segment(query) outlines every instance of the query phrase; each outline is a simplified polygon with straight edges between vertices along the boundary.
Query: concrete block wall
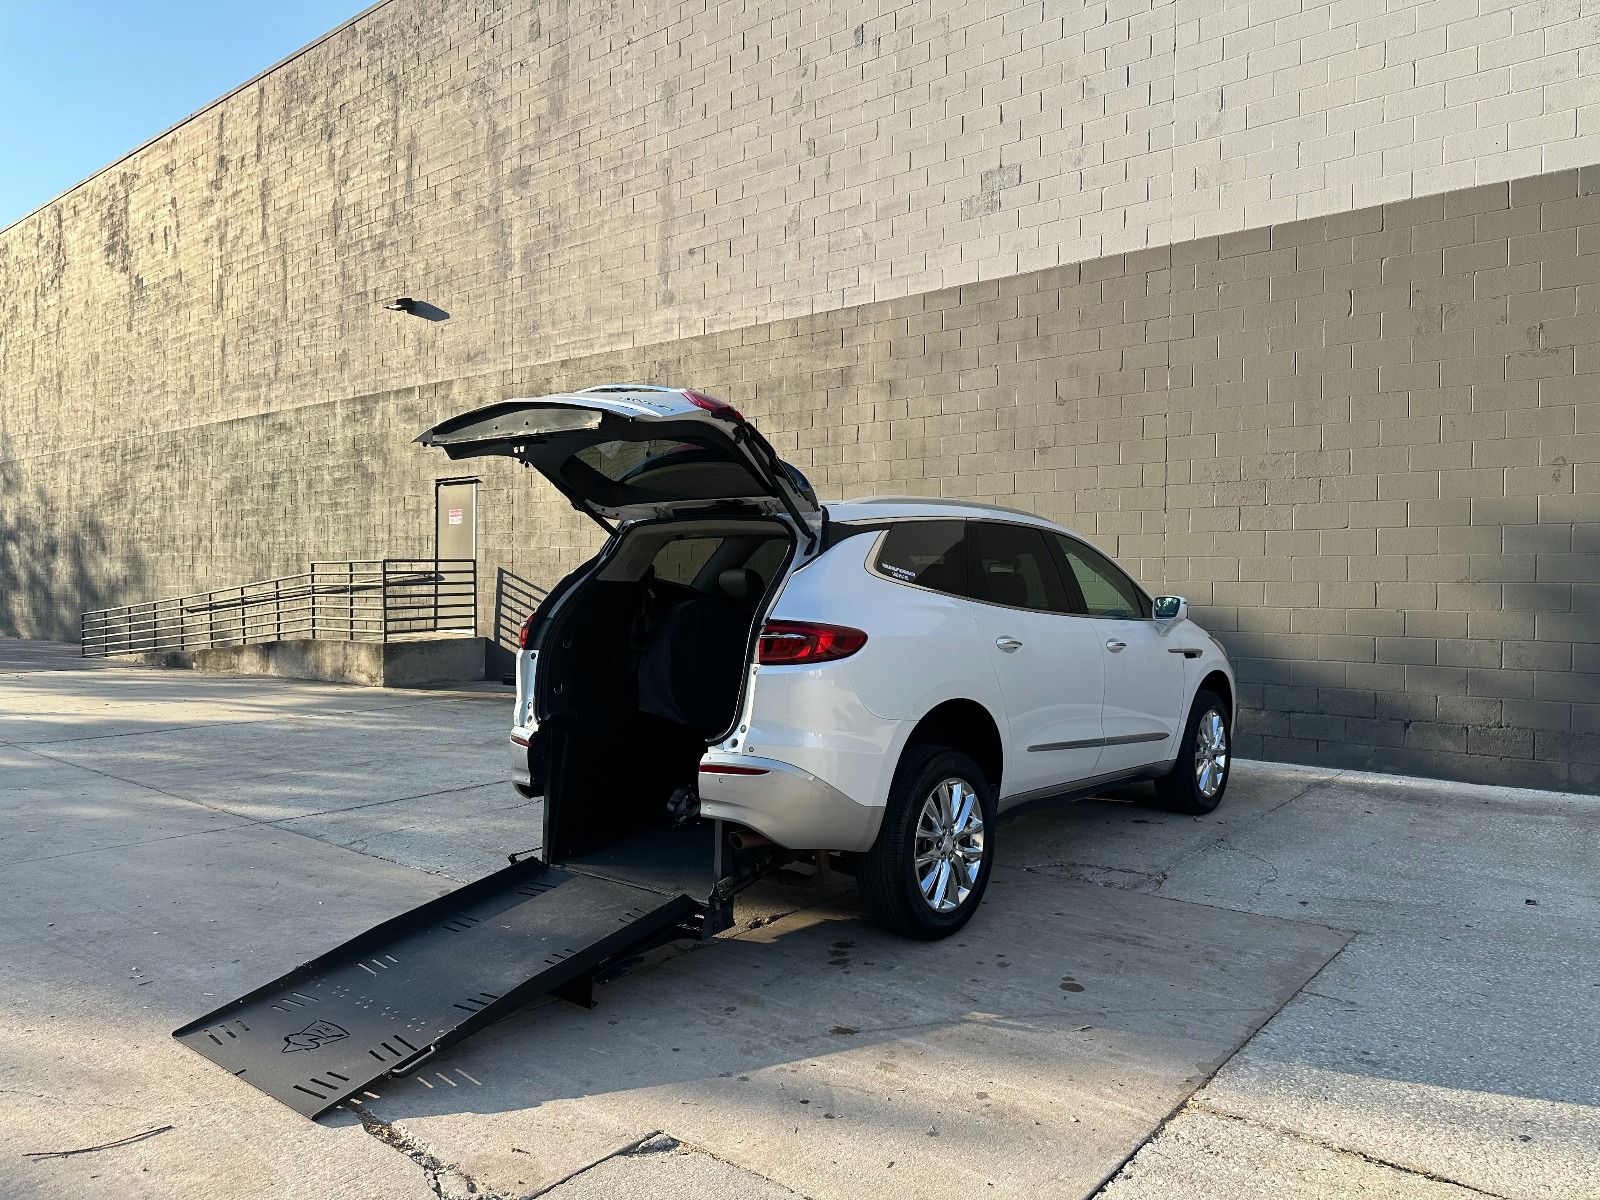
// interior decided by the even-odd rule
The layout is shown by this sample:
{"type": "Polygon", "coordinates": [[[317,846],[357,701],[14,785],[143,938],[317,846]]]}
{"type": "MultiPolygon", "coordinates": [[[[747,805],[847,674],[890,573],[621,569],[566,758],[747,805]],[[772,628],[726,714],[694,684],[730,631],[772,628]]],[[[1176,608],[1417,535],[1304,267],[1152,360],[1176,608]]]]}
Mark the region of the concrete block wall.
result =
{"type": "MultiPolygon", "coordinates": [[[[408,444],[434,418],[501,396],[624,378],[689,383],[739,402],[829,496],[903,491],[998,500],[1059,517],[1114,552],[1153,588],[1185,592],[1234,653],[1246,686],[1242,750],[1274,757],[1600,791],[1600,231],[1594,15],[1569,2],[955,4],[477,4],[392,0],[0,235],[0,632],[71,634],[81,609],[295,571],[308,559],[422,553],[432,542],[432,479],[461,472],[408,444]],[[449,314],[433,321],[383,311],[378,301],[404,292],[449,314]]],[[[597,532],[525,473],[497,463],[481,468],[480,560],[544,588],[594,550],[597,532]]]]}
{"type": "Polygon", "coordinates": [[[0,362],[6,454],[27,454],[281,408],[744,326],[1600,161],[1596,16],[1577,0],[1338,0],[1098,0],[906,0],[902,3],[590,0],[555,6],[528,1],[391,0],[0,234],[0,362]],[[378,303],[401,293],[431,301],[449,320],[400,320],[378,303]]]}

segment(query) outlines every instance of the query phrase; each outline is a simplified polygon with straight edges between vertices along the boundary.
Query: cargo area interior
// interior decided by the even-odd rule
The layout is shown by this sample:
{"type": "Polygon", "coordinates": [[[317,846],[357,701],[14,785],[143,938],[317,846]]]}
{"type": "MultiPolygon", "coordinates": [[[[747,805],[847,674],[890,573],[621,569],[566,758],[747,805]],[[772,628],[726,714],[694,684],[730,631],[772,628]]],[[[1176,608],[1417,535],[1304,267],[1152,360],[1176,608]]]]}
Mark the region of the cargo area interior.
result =
{"type": "Polygon", "coordinates": [[[760,615],[790,556],[794,541],[787,525],[768,518],[705,518],[643,523],[630,528],[597,571],[574,586],[530,643],[538,650],[539,733],[547,761],[544,859],[645,886],[693,891],[715,882],[713,836],[709,822],[678,823],[670,806],[675,793],[696,788],[699,760],[709,743],[722,737],[735,722],[760,615]]]}

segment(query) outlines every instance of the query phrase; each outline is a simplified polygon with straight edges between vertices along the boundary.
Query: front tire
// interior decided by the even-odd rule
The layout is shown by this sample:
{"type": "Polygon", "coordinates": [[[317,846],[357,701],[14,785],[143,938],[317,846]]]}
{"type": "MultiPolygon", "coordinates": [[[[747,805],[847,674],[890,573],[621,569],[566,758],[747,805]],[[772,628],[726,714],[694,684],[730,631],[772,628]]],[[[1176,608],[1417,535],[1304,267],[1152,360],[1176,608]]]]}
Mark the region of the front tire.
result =
{"type": "Polygon", "coordinates": [[[1158,804],[1169,811],[1191,815],[1203,815],[1214,810],[1221,801],[1229,776],[1231,757],[1231,723],[1229,706],[1221,696],[1208,690],[1198,692],[1193,703],[1177,759],[1172,770],[1155,782],[1158,804]]]}
{"type": "Polygon", "coordinates": [[[910,747],[896,772],[878,838],[858,869],[857,880],[868,918],[876,924],[907,937],[930,940],[946,937],[961,929],[971,917],[986,890],[994,856],[995,790],[970,756],[941,746],[910,747]]]}

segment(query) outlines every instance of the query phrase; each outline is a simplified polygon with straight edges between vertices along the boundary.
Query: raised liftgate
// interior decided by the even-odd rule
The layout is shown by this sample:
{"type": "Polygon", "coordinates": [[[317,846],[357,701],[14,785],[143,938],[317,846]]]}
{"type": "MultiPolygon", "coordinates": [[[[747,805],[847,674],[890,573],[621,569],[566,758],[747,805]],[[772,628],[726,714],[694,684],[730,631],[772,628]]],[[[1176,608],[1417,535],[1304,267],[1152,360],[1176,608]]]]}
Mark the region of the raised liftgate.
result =
{"type": "Polygon", "coordinates": [[[440,1049],[547,993],[588,1006],[593,976],[612,963],[675,938],[705,936],[727,926],[733,879],[720,877],[724,856],[719,825],[706,823],[654,831],[554,866],[530,857],[380,925],[174,1032],[176,1038],[238,1077],[311,1118],[386,1077],[407,1074],[440,1049]]]}

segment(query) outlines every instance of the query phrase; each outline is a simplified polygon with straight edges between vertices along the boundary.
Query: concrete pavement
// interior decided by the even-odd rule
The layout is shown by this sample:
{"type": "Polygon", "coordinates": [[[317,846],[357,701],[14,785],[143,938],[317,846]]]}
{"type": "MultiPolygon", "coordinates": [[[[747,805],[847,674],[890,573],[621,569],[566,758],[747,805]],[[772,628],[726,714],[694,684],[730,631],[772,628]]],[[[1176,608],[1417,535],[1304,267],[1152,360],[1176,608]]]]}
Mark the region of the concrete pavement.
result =
{"type": "Polygon", "coordinates": [[[305,1122],[171,1041],[170,1029],[373,923],[487,872],[538,841],[540,813],[505,784],[506,692],[399,692],[83,664],[60,646],[0,641],[0,1027],[13,1032],[0,1063],[4,1195],[407,1196],[931,1196],[1454,1196],[1595,1196],[1600,924],[1592,875],[1600,854],[1600,804],[1592,799],[1242,763],[1219,812],[1196,820],[1138,808],[1135,794],[1037,811],[1004,824],[992,893],[967,932],[933,947],[896,941],[862,925],[846,879],[824,892],[771,886],[752,894],[739,928],[709,944],[656,951],[600,991],[594,1012],[543,1002],[467,1040],[356,1113],[305,1122]]]}

